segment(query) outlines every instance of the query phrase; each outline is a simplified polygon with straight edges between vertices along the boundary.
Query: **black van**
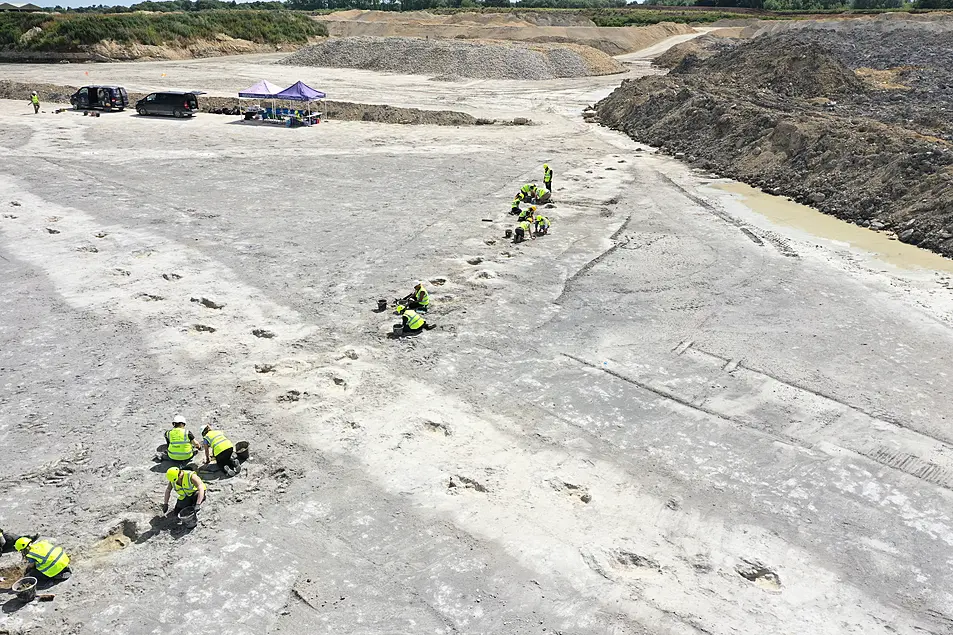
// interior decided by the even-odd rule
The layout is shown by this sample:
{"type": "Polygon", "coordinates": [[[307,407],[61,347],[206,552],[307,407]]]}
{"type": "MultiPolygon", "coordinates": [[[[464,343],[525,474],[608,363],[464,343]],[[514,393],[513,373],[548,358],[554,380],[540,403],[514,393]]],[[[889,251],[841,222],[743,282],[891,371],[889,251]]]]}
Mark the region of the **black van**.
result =
{"type": "Polygon", "coordinates": [[[128,96],[125,88],[118,86],[104,86],[95,85],[82,87],[70,97],[70,102],[75,109],[92,109],[115,110],[122,111],[128,104],[128,96]]]}
{"type": "Polygon", "coordinates": [[[136,110],[139,115],[169,115],[177,117],[187,116],[192,117],[199,109],[197,98],[197,94],[203,94],[196,91],[186,92],[169,91],[152,93],[136,103],[136,110]]]}

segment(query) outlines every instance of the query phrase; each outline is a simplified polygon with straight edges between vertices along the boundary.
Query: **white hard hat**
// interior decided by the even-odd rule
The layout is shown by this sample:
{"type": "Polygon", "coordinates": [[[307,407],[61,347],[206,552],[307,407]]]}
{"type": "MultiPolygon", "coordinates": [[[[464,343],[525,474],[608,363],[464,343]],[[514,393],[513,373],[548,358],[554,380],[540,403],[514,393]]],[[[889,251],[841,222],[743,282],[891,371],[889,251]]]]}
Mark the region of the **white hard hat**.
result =
{"type": "Polygon", "coordinates": [[[417,286],[422,286],[422,281],[418,280],[416,280],[414,284],[415,288],[417,286]]]}
{"type": "Polygon", "coordinates": [[[186,423],[186,419],[181,415],[177,415],[173,417],[172,422],[173,424],[182,423],[186,423]]]}
{"type": "Polygon", "coordinates": [[[37,91],[33,90],[31,94],[33,95],[37,95],[37,91]]]}

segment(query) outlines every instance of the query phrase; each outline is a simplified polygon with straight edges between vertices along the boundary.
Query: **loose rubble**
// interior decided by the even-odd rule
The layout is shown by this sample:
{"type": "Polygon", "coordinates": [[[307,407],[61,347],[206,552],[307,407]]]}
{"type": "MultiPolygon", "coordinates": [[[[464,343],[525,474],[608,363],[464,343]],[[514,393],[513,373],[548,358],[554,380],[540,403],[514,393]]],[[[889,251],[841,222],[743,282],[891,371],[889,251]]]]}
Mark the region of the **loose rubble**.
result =
{"type": "Polygon", "coordinates": [[[463,78],[537,80],[612,74],[623,72],[625,67],[608,55],[591,47],[574,44],[520,44],[500,41],[468,42],[402,37],[350,37],[329,40],[320,44],[299,50],[280,62],[287,65],[347,68],[436,76],[442,79],[463,78]]]}
{"type": "Polygon", "coordinates": [[[894,231],[900,240],[953,257],[953,153],[950,148],[953,132],[949,116],[953,100],[946,89],[953,81],[953,49],[943,44],[951,34],[931,22],[928,29],[914,24],[888,30],[881,22],[868,21],[835,28],[804,28],[761,37],[711,56],[686,54],[669,75],[628,81],[594,107],[600,122],[695,165],[816,207],[820,210],[863,226],[894,231]]]}

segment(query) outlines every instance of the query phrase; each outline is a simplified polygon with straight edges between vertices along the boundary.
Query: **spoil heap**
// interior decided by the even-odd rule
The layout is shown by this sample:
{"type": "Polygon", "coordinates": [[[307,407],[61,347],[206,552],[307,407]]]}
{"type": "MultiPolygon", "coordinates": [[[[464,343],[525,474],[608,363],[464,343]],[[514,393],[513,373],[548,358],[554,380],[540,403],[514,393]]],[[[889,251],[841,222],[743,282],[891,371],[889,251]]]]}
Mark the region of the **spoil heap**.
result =
{"type": "Polygon", "coordinates": [[[590,47],[573,44],[523,44],[498,41],[468,42],[400,37],[350,37],[330,40],[298,51],[281,62],[288,65],[348,68],[454,78],[540,80],[567,77],[581,77],[624,72],[624,67],[608,55],[590,47]]]}
{"type": "Polygon", "coordinates": [[[628,81],[595,107],[601,122],[670,153],[683,153],[693,164],[814,206],[822,211],[876,229],[894,230],[901,240],[953,256],[953,134],[949,120],[934,116],[936,111],[948,112],[933,82],[953,66],[951,49],[936,45],[936,32],[908,29],[895,39],[869,35],[867,45],[884,47],[876,53],[824,44],[844,37],[835,30],[808,30],[761,37],[703,60],[688,54],[669,75],[628,81]],[[897,84],[874,85],[863,71],[855,72],[847,63],[903,63],[904,54],[914,54],[933,63],[911,71],[928,80],[915,89],[897,84]]]}

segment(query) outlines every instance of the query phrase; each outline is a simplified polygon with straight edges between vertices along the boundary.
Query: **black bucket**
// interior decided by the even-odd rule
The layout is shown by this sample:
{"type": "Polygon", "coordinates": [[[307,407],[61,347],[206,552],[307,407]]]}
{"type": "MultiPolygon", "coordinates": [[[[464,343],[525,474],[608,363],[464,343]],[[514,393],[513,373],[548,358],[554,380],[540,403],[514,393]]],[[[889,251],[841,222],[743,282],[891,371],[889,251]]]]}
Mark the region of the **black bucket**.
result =
{"type": "Polygon", "coordinates": [[[235,449],[236,456],[239,461],[244,461],[248,460],[249,456],[249,442],[245,441],[241,441],[236,444],[235,449]]]}
{"type": "Polygon", "coordinates": [[[504,237],[507,238],[511,238],[513,235],[513,230],[509,229],[506,229],[505,232],[504,237]]]}
{"type": "Polygon", "coordinates": [[[24,577],[15,582],[11,588],[16,593],[19,600],[23,602],[31,602],[36,596],[37,579],[33,577],[24,577]]]}
{"type": "Polygon", "coordinates": [[[387,310],[387,304],[388,306],[387,300],[383,299],[379,299],[378,302],[378,310],[382,312],[387,310]]]}
{"type": "Polygon", "coordinates": [[[194,528],[197,524],[197,509],[193,506],[182,509],[177,515],[179,520],[185,528],[194,528]]]}

